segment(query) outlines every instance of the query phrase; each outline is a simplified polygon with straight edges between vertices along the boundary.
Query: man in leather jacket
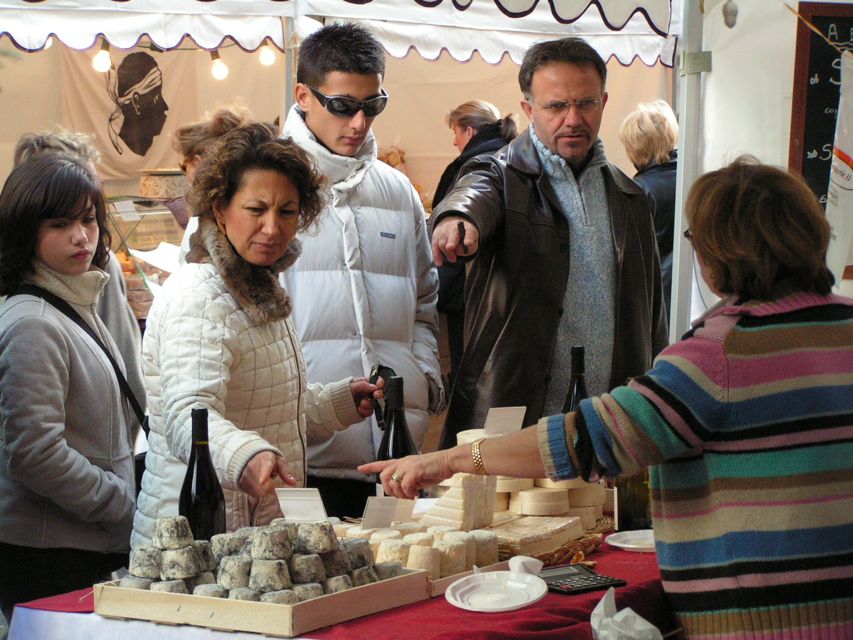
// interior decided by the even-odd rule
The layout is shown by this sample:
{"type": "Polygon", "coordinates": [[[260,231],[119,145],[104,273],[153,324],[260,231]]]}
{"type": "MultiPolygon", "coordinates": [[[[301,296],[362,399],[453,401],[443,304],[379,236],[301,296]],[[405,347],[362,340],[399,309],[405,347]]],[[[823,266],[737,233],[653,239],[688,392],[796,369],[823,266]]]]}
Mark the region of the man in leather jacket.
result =
{"type": "Polygon", "coordinates": [[[465,349],[450,400],[440,447],[453,446],[458,431],[482,427],[489,407],[526,406],[525,426],[544,416],[560,412],[570,379],[570,346],[581,343],[586,349],[588,393],[598,395],[649,369],[653,358],[667,344],[667,329],[661,285],[660,265],[648,200],[642,189],[606,159],[598,133],[606,100],[606,65],[599,55],[580,37],[535,44],[526,54],[519,75],[523,109],[532,125],[497,155],[474,158],[464,168],[454,188],[433,212],[432,250],[436,265],[474,257],[466,285],[465,349]]]}

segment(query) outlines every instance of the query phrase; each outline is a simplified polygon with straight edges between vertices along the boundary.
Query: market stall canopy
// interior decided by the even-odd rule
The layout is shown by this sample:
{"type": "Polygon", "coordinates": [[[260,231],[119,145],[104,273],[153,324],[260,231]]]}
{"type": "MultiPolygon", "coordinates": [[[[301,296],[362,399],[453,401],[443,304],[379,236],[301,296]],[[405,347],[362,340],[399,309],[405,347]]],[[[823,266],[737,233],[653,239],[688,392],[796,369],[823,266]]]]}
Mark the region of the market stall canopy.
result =
{"type": "Polygon", "coordinates": [[[639,57],[645,64],[673,64],[678,27],[678,0],[433,0],[181,0],[0,0],[0,34],[6,34],[23,50],[40,50],[52,35],[73,49],[89,49],[102,34],[111,45],[130,49],[144,36],[163,49],[176,48],[187,35],[202,49],[215,49],[228,37],[245,50],[256,50],[267,39],[281,49],[285,46],[283,19],[305,16],[363,21],[378,37],[390,54],[401,58],[413,47],[425,58],[433,59],[446,49],[456,60],[468,60],[475,50],[488,62],[498,62],[506,52],[518,63],[532,41],[576,35],[586,38],[606,59],[614,56],[624,65],[639,57]]]}

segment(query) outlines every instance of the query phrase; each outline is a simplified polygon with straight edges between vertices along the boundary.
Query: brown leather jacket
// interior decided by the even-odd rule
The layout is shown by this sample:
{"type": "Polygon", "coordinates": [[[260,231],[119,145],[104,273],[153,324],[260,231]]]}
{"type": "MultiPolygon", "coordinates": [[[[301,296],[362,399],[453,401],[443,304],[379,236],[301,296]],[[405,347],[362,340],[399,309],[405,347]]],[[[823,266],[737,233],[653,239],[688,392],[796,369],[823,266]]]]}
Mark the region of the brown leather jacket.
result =
{"type": "MultiPolygon", "coordinates": [[[[524,425],[536,423],[542,413],[568,275],[569,228],[541,166],[529,132],[524,132],[497,155],[476,158],[467,164],[454,188],[432,213],[432,225],[449,215],[462,216],[477,226],[480,235],[479,248],[466,283],[465,350],[451,395],[441,447],[453,446],[457,431],[482,427],[489,407],[527,406],[524,425]]],[[[661,287],[660,265],[648,200],[642,189],[615,166],[608,164],[603,166],[617,265],[617,300],[611,388],[625,383],[629,377],[645,373],[657,353],[667,344],[667,325],[661,287]]]]}

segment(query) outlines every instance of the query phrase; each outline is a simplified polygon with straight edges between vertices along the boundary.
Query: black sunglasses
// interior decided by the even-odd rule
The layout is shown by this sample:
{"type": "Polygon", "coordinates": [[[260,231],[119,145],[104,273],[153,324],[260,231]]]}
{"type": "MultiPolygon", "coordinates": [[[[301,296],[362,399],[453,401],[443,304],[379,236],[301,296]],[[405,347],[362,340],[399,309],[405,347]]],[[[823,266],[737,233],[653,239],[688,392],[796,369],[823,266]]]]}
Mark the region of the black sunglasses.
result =
{"type": "Polygon", "coordinates": [[[306,85],[323,107],[333,116],[345,118],[350,118],[357,114],[359,111],[363,111],[366,117],[376,117],[385,109],[389,97],[385,90],[381,88],[381,95],[362,101],[344,96],[327,96],[315,88],[309,85],[306,85]]]}
{"type": "Polygon", "coordinates": [[[692,243],[693,241],[693,233],[688,227],[683,233],[683,237],[692,243]]]}

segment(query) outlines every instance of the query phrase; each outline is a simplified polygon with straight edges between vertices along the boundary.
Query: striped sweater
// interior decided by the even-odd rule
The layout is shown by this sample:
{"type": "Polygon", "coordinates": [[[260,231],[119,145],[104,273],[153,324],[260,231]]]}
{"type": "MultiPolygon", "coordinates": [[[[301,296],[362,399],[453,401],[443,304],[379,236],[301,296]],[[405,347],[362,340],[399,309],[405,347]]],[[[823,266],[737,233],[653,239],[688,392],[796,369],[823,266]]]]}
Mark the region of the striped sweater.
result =
{"type": "Polygon", "coordinates": [[[582,402],[580,413],[544,418],[538,426],[540,450],[549,477],[560,478],[630,475],[649,465],[653,517],[658,558],[665,591],[689,639],[747,638],[757,640],[834,639],[853,638],[853,299],[800,293],[771,302],[721,303],[685,339],[661,352],[651,371],[608,394],[582,402]]]}

